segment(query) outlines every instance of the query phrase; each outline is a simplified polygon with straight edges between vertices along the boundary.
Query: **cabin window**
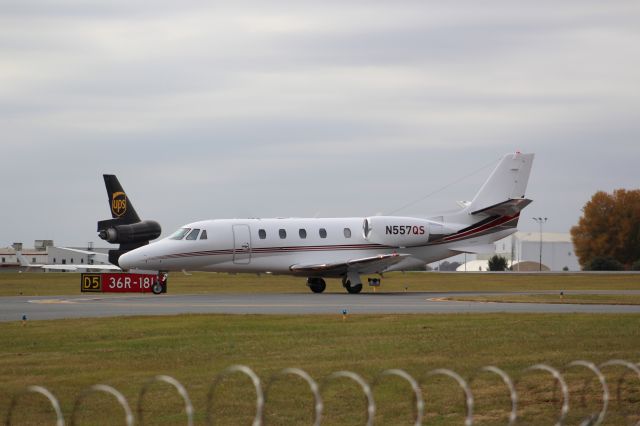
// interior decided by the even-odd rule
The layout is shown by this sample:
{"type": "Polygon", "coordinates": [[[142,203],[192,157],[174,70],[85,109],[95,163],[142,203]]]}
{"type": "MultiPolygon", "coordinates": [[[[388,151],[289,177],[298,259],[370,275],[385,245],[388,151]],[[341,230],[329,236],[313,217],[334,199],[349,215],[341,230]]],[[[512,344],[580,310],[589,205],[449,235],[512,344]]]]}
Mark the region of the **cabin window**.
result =
{"type": "Polygon", "coordinates": [[[53,258],[53,262],[54,264],[57,263],[56,258],[53,258]]]}
{"type": "Polygon", "coordinates": [[[194,229],[187,235],[186,240],[197,240],[200,229],[194,229]]]}
{"type": "Polygon", "coordinates": [[[84,260],[85,259],[81,258],[81,264],[84,264],[84,260]]]}
{"type": "Polygon", "coordinates": [[[189,228],[182,228],[178,230],[173,234],[169,237],[169,239],[176,240],[181,240],[187,234],[192,230],[189,228]]]}
{"type": "MultiPolygon", "coordinates": [[[[74,262],[74,260],[72,257],[70,260],[71,264],[75,263],[74,262]]],[[[36,260],[34,257],[32,260],[33,264],[34,262],[35,264],[36,260]]]]}
{"type": "Polygon", "coordinates": [[[300,230],[299,228],[299,235],[301,239],[306,239],[307,237],[307,232],[306,230],[301,228],[300,230]]]}
{"type": "Polygon", "coordinates": [[[2,257],[2,263],[5,263],[5,259],[6,258],[2,257]]]}
{"type": "Polygon", "coordinates": [[[266,231],[263,229],[259,229],[258,234],[260,239],[266,239],[266,231]]]}
{"type": "Polygon", "coordinates": [[[320,228],[319,232],[320,238],[324,238],[323,239],[327,237],[327,232],[325,228],[320,228]]]}
{"type": "Polygon", "coordinates": [[[203,230],[200,236],[200,240],[204,240],[208,239],[207,231],[205,230],[203,230]]]}
{"type": "Polygon", "coordinates": [[[344,237],[347,238],[351,238],[351,232],[350,228],[344,228],[344,237]]]}
{"type": "Polygon", "coordinates": [[[62,259],[62,264],[65,265],[66,265],[66,259],[62,259]]]}
{"type": "Polygon", "coordinates": [[[284,229],[279,229],[279,236],[281,239],[285,239],[287,235],[286,234],[286,230],[284,229]]]}

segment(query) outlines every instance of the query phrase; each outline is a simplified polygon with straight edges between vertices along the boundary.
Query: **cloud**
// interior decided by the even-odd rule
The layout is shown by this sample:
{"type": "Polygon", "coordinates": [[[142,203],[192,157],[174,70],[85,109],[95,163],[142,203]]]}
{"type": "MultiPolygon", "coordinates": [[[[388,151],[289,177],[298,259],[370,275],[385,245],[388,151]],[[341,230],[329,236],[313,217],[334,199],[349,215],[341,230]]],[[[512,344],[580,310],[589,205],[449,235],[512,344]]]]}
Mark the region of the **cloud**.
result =
{"type": "MultiPolygon", "coordinates": [[[[106,214],[100,173],[115,172],[136,193],[135,208],[171,228],[202,217],[310,215],[362,215],[391,210],[447,184],[512,150],[538,152],[530,185],[536,202],[526,210],[550,217],[549,228],[564,232],[575,222],[585,201],[595,190],[637,186],[640,173],[634,163],[640,152],[638,47],[640,9],[635,1],[608,3],[593,1],[515,3],[506,1],[478,2],[243,1],[228,3],[158,1],[153,6],[137,1],[94,2],[6,1],[0,14],[0,125],[3,135],[0,169],[4,195],[20,203],[21,210],[0,212],[4,241],[37,239],[53,234],[60,244],[81,244],[94,238],[95,221],[106,214]],[[178,198],[181,208],[167,208],[178,198]],[[45,205],[49,220],[40,220],[45,205]]],[[[412,207],[407,213],[425,214],[453,206],[455,200],[471,198],[484,177],[480,174],[412,207]]]]}

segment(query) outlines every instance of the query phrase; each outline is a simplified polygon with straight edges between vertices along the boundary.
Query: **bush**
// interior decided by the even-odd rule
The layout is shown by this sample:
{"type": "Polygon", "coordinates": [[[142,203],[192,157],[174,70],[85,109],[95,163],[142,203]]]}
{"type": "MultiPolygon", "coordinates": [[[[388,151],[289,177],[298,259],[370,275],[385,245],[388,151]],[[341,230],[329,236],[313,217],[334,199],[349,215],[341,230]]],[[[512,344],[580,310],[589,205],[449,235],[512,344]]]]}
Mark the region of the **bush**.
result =
{"type": "Polygon", "coordinates": [[[594,257],[589,263],[586,269],[592,271],[619,271],[624,270],[624,266],[620,262],[615,259],[611,257],[594,257]]]}
{"type": "Polygon", "coordinates": [[[495,255],[489,259],[488,263],[489,271],[505,271],[507,268],[507,259],[503,257],[498,255],[495,255]]]}

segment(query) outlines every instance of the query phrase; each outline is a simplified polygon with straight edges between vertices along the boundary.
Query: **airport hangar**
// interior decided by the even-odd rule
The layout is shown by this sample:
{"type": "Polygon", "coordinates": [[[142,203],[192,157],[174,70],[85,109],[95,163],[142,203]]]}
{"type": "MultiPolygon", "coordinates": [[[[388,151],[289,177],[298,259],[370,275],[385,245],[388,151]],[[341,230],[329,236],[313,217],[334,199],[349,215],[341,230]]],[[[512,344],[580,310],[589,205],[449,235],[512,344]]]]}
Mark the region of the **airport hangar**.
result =
{"type": "MultiPolygon", "coordinates": [[[[109,248],[94,248],[93,243],[89,242],[86,247],[55,247],[53,240],[34,240],[34,248],[23,248],[23,243],[14,243],[12,247],[4,248],[0,248],[0,270],[9,271],[13,271],[25,269],[20,264],[17,257],[16,251],[20,251],[23,255],[31,264],[78,265],[97,265],[105,263],[109,248]]],[[[41,271],[41,268],[34,268],[30,271],[41,271]]]]}

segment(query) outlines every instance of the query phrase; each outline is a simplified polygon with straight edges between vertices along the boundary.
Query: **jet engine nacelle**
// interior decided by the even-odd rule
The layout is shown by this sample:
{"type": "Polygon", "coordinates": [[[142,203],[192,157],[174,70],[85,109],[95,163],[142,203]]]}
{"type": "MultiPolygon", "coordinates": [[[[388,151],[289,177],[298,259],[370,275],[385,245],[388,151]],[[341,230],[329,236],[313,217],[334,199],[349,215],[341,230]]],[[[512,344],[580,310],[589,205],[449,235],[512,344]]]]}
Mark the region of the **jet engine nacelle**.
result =
{"type": "Polygon", "coordinates": [[[151,220],[147,220],[136,223],[116,225],[106,227],[99,231],[99,237],[108,242],[114,244],[146,243],[151,240],[158,238],[161,233],[161,227],[158,222],[151,220]]]}
{"type": "Polygon", "coordinates": [[[404,217],[376,216],[374,217],[366,218],[363,225],[364,235],[367,240],[373,243],[397,247],[408,247],[422,245],[427,243],[429,239],[430,229],[432,222],[424,219],[404,217]]]}

